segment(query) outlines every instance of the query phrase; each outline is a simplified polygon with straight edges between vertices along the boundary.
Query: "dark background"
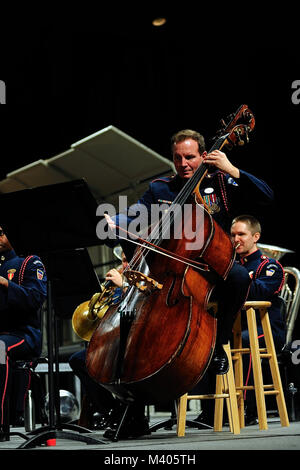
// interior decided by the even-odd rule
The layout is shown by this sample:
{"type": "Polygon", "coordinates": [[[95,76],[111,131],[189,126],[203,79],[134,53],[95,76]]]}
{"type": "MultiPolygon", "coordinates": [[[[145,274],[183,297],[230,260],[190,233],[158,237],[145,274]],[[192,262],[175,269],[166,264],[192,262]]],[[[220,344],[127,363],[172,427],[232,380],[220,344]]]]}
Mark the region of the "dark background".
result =
{"type": "MultiPolygon", "coordinates": [[[[38,159],[46,159],[68,149],[72,143],[109,125],[114,125],[165,157],[170,158],[169,140],[172,134],[183,127],[197,129],[205,135],[208,145],[219,126],[219,120],[235,110],[242,104],[247,104],[255,115],[256,125],[248,145],[231,153],[229,157],[235,165],[264,179],[275,190],[276,198],[273,208],[264,213],[262,241],[298,251],[298,177],[298,145],[300,106],[292,103],[292,81],[300,79],[297,11],[283,7],[264,12],[251,6],[243,12],[233,5],[223,13],[215,3],[209,11],[196,10],[186,2],[167,8],[155,8],[153,1],[136,9],[129,6],[96,7],[80,6],[74,12],[74,6],[68,6],[63,14],[59,6],[43,4],[43,10],[16,7],[16,11],[2,17],[0,79],[6,82],[8,103],[0,108],[1,137],[0,142],[1,160],[0,179],[4,179],[7,173],[38,159]],[[166,15],[167,23],[161,28],[152,27],[151,20],[158,15],[166,15]]],[[[299,254],[285,256],[283,265],[299,266],[299,254]]]]}

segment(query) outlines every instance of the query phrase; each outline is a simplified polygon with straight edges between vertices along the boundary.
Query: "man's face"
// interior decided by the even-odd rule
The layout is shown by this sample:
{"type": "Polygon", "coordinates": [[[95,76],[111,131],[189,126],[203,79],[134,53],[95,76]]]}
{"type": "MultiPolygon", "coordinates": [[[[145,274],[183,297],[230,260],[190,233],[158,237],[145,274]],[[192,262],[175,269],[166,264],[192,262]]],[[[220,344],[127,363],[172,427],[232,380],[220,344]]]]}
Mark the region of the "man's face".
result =
{"type": "Polygon", "coordinates": [[[0,227],[0,253],[3,252],[7,251],[12,249],[12,247],[4,232],[3,231],[2,227],[0,227]]]}
{"type": "Polygon", "coordinates": [[[203,157],[207,154],[205,152],[201,155],[198,149],[198,144],[195,140],[191,139],[187,139],[183,141],[174,144],[173,149],[173,159],[174,163],[177,173],[181,178],[186,179],[191,178],[203,160],[203,157]]]}
{"type": "Polygon", "coordinates": [[[231,230],[231,235],[234,245],[239,247],[236,248],[236,252],[243,257],[248,255],[252,253],[257,250],[256,243],[260,237],[260,233],[258,232],[252,234],[248,226],[245,222],[237,222],[232,225],[231,230]]]}

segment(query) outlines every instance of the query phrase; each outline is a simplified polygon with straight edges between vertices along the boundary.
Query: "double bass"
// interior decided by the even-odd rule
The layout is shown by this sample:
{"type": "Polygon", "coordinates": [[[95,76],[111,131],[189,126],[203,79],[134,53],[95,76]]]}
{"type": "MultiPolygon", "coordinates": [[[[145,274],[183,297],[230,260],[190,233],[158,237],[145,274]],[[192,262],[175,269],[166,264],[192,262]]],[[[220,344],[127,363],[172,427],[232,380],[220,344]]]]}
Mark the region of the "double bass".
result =
{"type": "MultiPolygon", "coordinates": [[[[217,323],[215,312],[209,308],[209,299],[218,279],[225,279],[235,259],[235,251],[230,237],[213,218],[201,197],[199,187],[208,170],[208,165],[203,162],[183,187],[163,217],[150,232],[147,239],[137,239],[138,246],[133,257],[124,273],[130,286],[119,303],[110,307],[102,318],[89,343],[86,358],[87,370],[91,377],[126,403],[138,401],[148,404],[173,400],[192,389],[205,373],[213,353],[215,344],[217,323]],[[162,236],[162,222],[166,220],[173,230],[169,239],[162,236]],[[184,218],[174,215],[173,207],[186,209],[184,218]],[[193,238],[186,238],[183,224],[188,224],[193,238]],[[202,234],[200,244],[196,236],[202,234]]],[[[229,117],[229,123],[221,121],[222,126],[210,151],[244,144],[255,125],[254,116],[245,104],[229,117]]]]}

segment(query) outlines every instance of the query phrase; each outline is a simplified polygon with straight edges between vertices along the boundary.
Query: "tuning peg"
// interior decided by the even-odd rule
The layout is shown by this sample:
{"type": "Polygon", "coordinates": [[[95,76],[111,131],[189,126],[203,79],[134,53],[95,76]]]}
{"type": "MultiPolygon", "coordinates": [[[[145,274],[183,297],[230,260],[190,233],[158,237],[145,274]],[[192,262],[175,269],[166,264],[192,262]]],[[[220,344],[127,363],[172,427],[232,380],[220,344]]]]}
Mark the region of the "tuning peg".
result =
{"type": "Polygon", "coordinates": [[[243,146],[245,143],[241,137],[242,133],[241,129],[239,128],[237,128],[235,132],[235,135],[237,139],[237,143],[239,146],[243,146]]]}

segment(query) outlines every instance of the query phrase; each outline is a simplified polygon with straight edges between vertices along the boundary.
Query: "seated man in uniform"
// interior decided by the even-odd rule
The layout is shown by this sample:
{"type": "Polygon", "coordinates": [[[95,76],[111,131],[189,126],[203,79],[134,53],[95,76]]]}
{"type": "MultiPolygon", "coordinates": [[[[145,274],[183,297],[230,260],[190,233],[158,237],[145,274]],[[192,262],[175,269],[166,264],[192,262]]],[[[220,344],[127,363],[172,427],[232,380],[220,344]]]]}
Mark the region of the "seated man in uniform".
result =
{"type": "MultiPolygon", "coordinates": [[[[235,218],[232,223],[231,229],[231,233],[239,259],[240,264],[248,271],[251,282],[247,300],[264,300],[271,301],[272,305],[268,311],[275,346],[277,351],[280,351],[284,345],[285,339],[285,325],[282,310],[282,300],[279,295],[284,282],[284,272],[283,268],[279,262],[262,254],[257,245],[261,235],[261,226],[258,220],[252,216],[248,215],[242,215],[235,218]]],[[[256,409],[254,391],[247,391],[246,396],[246,424],[254,424],[256,421],[256,409]]],[[[249,336],[246,319],[245,315],[242,315],[242,339],[244,347],[249,347],[249,336]]],[[[244,374],[249,385],[251,365],[249,361],[249,355],[244,355],[244,374]],[[246,367],[246,360],[248,363],[246,367]]],[[[260,345],[264,345],[263,332],[259,317],[258,317],[257,322],[258,337],[260,345]]]]}
{"type": "MultiPolygon", "coordinates": [[[[161,177],[151,182],[148,189],[137,203],[128,208],[127,212],[119,214],[112,219],[106,214],[107,222],[112,230],[118,235],[118,227],[128,226],[137,216],[142,204],[151,218],[152,205],[171,204],[187,182],[195,173],[202,162],[208,166],[209,171],[201,183],[200,188],[201,195],[208,211],[225,232],[229,233],[232,218],[247,209],[260,208],[271,203],[273,199],[273,192],[264,181],[238,168],[231,163],[224,152],[217,150],[207,153],[205,149],[204,137],[196,131],[190,130],[182,130],[175,134],[171,140],[172,155],[177,174],[171,177],[161,177]]],[[[225,373],[228,368],[228,361],[222,345],[227,343],[231,334],[233,322],[236,314],[243,304],[246,298],[250,280],[245,270],[238,263],[234,263],[225,281],[221,280],[215,288],[219,299],[218,326],[215,353],[213,363],[216,373],[225,373]]],[[[105,243],[112,245],[119,242],[112,239],[105,243]]],[[[128,241],[123,249],[128,249],[128,241]]]]}
{"type": "MultiPolygon", "coordinates": [[[[279,295],[284,279],[284,272],[280,263],[274,259],[270,259],[262,254],[257,245],[261,235],[261,226],[258,220],[254,217],[250,215],[242,215],[236,217],[233,221],[231,227],[231,235],[236,249],[238,261],[241,266],[248,274],[251,281],[247,300],[264,300],[271,301],[272,305],[269,311],[269,316],[275,345],[278,352],[283,347],[285,339],[285,326],[282,311],[282,300],[279,295]]],[[[208,425],[213,427],[214,409],[214,402],[211,400],[203,400],[201,403],[202,410],[196,421],[205,428],[208,425]]],[[[247,391],[246,396],[246,424],[254,424],[256,421],[256,409],[254,391],[247,391]]],[[[215,380],[209,370],[200,383],[196,387],[195,393],[214,393],[215,387],[215,380]]],[[[249,335],[247,325],[246,316],[242,314],[242,339],[244,347],[249,347],[249,335]]],[[[249,355],[244,355],[244,384],[253,378],[249,375],[250,371],[249,355]]],[[[259,343],[263,345],[263,330],[259,319],[257,327],[258,333],[259,343]]]]}
{"type": "MultiPolygon", "coordinates": [[[[2,405],[0,409],[0,440],[9,440],[9,398],[12,398],[11,394],[13,366],[13,360],[24,359],[30,359],[40,356],[41,350],[40,311],[47,294],[47,280],[44,265],[38,256],[30,256],[23,258],[17,256],[7,237],[6,232],[0,226],[0,401],[2,405]]],[[[23,385],[23,389],[19,391],[18,400],[13,405],[16,414],[22,416],[24,409],[24,401],[29,382],[23,385]]]]}

